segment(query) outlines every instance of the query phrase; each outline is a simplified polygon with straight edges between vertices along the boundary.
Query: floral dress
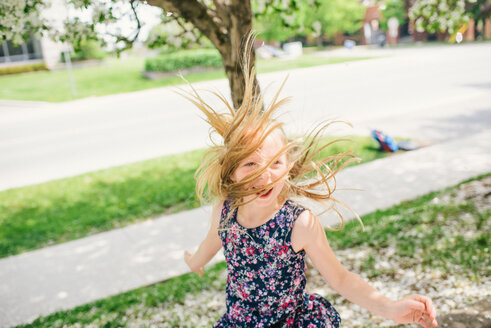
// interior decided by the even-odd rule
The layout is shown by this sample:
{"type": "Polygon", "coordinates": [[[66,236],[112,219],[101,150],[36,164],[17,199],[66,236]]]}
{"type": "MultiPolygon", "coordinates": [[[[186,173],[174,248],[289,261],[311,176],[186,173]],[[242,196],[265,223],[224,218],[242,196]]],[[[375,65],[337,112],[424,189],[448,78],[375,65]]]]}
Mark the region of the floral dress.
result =
{"type": "Polygon", "coordinates": [[[291,236],[293,225],[296,219],[305,208],[288,199],[279,211],[267,223],[255,228],[244,228],[236,220],[237,210],[226,220],[231,209],[231,202],[225,201],[222,209],[219,234],[222,243],[228,271],[226,290],[226,312],[213,327],[304,327],[311,328],[324,327],[329,328],[339,327],[341,320],[339,314],[329,302],[318,294],[306,295],[305,288],[306,283],[305,270],[305,251],[295,252],[292,247],[291,236]]]}

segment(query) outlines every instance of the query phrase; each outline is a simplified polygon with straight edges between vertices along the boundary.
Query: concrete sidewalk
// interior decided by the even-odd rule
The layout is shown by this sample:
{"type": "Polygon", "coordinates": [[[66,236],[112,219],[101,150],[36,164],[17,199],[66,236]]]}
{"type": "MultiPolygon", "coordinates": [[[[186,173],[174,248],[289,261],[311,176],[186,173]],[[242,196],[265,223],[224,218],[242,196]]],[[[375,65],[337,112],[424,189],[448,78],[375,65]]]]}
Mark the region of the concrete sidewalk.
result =
{"type": "MultiPolygon", "coordinates": [[[[184,249],[193,250],[206,234],[210,209],[205,207],[168,216],[164,216],[138,224],[35,251],[0,260],[0,327],[7,327],[29,322],[41,315],[46,315],[59,310],[72,308],[79,305],[173,277],[188,271],[182,258],[184,249]]],[[[463,138],[346,169],[338,175],[338,188],[359,188],[364,191],[337,191],[337,198],[353,207],[361,215],[366,214],[430,192],[454,185],[466,179],[491,171],[491,131],[486,131],[463,138]]],[[[334,218],[323,215],[320,220],[325,224],[334,218]]],[[[213,261],[222,259],[220,254],[213,261]]]]}

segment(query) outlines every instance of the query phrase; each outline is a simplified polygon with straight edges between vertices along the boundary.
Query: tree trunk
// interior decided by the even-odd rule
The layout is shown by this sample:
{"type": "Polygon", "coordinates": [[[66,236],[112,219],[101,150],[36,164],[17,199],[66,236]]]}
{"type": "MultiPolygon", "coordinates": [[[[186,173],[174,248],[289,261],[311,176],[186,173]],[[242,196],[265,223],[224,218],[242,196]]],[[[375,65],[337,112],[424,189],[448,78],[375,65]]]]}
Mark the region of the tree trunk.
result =
{"type": "MultiPolygon", "coordinates": [[[[229,82],[233,104],[235,109],[239,108],[242,102],[244,93],[245,79],[241,66],[241,61],[243,57],[243,52],[251,50],[249,57],[252,66],[255,62],[255,55],[253,49],[245,49],[244,44],[252,29],[252,13],[250,0],[243,1],[239,0],[213,0],[214,6],[214,10],[205,6],[200,2],[196,0],[147,0],[148,4],[162,8],[166,11],[176,14],[190,22],[213,43],[220,53],[229,82]]],[[[260,92],[256,76],[254,79],[256,93],[260,92]]]]}
{"type": "MultiPolygon", "coordinates": [[[[242,68],[242,61],[244,56],[248,56],[251,66],[255,66],[255,52],[253,47],[247,48],[246,42],[252,30],[252,13],[250,1],[231,0],[224,4],[219,1],[214,1],[217,9],[217,14],[222,18],[227,30],[228,41],[221,49],[217,47],[220,52],[225,70],[229,83],[234,108],[238,109],[242,103],[245,87],[245,79],[248,72],[244,72],[242,68]]],[[[254,80],[256,95],[260,92],[259,85],[255,75],[254,80]]]]}
{"type": "MultiPolygon", "coordinates": [[[[233,104],[235,109],[239,108],[242,103],[243,99],[243,93],[245,89],[245,76],[241,66],[241,57],[237,56],[232,56],[231,53],[235,51],[231,47],[228,51],[221,53],[224,66],[229,82],[233,104]]],[[[251,57],[252,63],[254,59],[254,50],[252,50],[251,57]]],[[[255,84],[258,85],[257,79],[255,77],[255,84]]]]}
{"type": "MultiPolygon", "coordinates": [[[[248,56],[251,66],[255,66],[255,52],[253,47],[248,48],[244,45],[250,32],[246,25],[242,34],[239,32],[230,34],[231,42],[227,46],[224,51],[220,51],[225,70],[229,83],[234,108],[238,109],[242,103],[245,87],[245,81],[247,72],[243,68],[243,60],[244,56],[248,56]]],[[[258,81],[256,76],[254,76],[254,84],[257,97],[260,92],[258,81]]]]}

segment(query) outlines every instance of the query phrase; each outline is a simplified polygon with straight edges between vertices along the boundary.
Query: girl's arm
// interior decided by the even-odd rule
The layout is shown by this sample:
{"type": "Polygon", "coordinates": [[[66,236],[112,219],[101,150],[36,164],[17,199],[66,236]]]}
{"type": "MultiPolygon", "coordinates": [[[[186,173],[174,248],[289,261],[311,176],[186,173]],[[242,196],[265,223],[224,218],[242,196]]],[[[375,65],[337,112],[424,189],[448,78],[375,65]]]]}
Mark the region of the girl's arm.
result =
{"type": "Polygon", "coordinates": [[[295,251],[305,250],[314,265],[332,288],[345,298],[377,315],[393,320],[399,323],[417,323],[426,328],[432,327],[425,320],[425,319],[435,327],[437,326],[436,318],[436,312],[433,306],[430,298],[420,295],[412,295],[397,301],[391,300],[379,293],[371,287],[359,276],[346,270],[337,259],[329,245],[323,227],[314,215],[308,211],[304,211],[297,219],[293,228],[292,235],[292,245],[295,251]]]}
{"type": "Polygon", "coordinates": [[[211,224],[210,230],[205,238],[201,243],[196,253],[192,254],[186,251],[185,250],[184,258],[187,265],[188,265],[192,272],[198,273],[201,278],[203,274],[203,268],[213,257],[220,249],[222,245],[218,233],[218,228],[220,220],[220,215],[223,204],[223,200],[213,207],[212,211],[211,224]]]}

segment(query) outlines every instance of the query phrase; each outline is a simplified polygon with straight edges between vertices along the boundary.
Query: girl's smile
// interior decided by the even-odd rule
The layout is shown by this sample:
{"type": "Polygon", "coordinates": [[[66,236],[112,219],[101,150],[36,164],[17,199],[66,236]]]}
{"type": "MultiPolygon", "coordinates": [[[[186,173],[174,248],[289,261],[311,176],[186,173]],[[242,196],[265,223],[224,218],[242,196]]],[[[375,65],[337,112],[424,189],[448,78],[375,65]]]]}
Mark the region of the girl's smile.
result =
{"type": "MultiPolygon", "coordinates": [[[[262,199],[268,198],[271,194],[273,190],[273,188],[271,189],[266,193],[260,196],[258,197],[262,199]]],[[[256,195],[260,195],[262,193],[256,193],[256,195]]]]}

